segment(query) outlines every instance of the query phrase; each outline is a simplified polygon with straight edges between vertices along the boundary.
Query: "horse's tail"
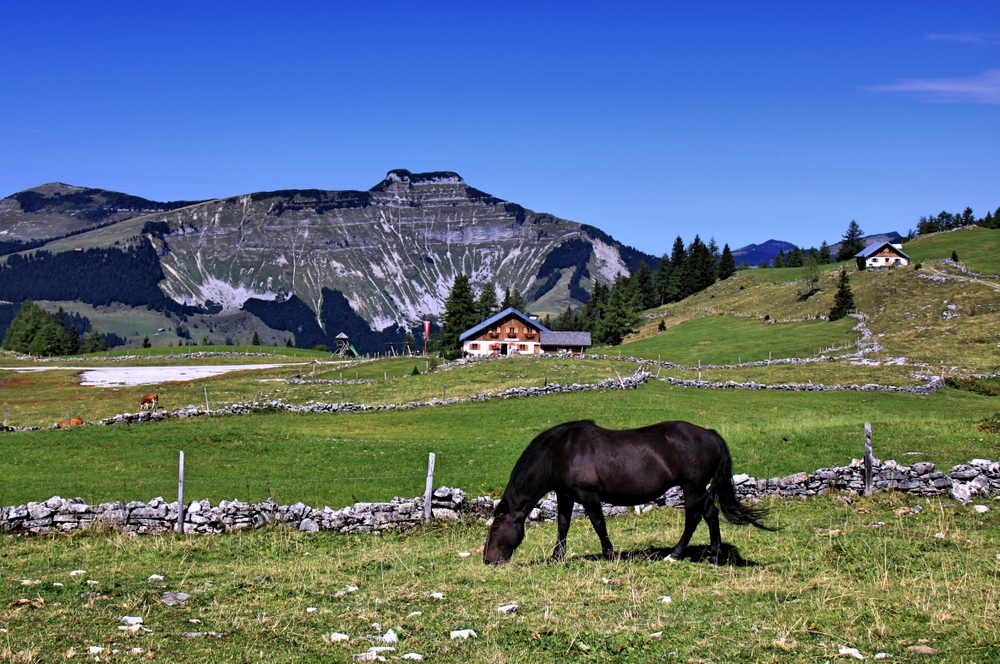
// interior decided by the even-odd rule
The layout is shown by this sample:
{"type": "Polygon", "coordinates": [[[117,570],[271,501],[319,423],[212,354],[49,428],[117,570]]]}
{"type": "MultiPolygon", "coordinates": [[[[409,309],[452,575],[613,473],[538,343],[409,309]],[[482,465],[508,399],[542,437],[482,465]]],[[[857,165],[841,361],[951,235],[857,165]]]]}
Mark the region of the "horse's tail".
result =
{"type": "Polygon", "coordinates": [[[760,529],[772,531],[778,530],[764,524],[763,520],[767,517],[769,509],[746,506],[738,500],[732,478],[732,459],[727,445],[723,438],[716,433],[721,447],[721,458],[711,485],[710,493],[711,497],[717,504],[725,519],[735,525],[752,525],[760,529]]]}

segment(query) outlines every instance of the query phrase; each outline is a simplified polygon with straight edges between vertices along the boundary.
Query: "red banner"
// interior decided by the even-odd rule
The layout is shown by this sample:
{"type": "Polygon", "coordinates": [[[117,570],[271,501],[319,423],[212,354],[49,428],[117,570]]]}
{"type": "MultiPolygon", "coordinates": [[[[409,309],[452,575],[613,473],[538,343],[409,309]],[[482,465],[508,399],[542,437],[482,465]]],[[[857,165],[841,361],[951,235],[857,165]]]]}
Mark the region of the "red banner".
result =
{"type": "Polygon", "coordinates": [[[430,334],[430,325],[431,325],[429,321],[424,321],[423,323],[424,337],[425,341],[429,338],[430,334]]]}

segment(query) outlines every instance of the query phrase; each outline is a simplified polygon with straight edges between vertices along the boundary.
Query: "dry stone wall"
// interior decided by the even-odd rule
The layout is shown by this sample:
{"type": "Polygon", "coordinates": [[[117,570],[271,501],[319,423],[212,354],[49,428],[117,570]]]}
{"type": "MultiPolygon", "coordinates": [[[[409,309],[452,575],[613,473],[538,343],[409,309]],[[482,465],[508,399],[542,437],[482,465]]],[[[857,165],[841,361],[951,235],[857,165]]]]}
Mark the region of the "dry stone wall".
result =
{"type": "MultiPolygon", "coordinates": [[[[361,502],[338,510],[313,508],[300,502],[292,505],[278,505],[271,499],[258,503],[224,500],[213,506],[208,500],[192,501],[185,510],[184,531],[189,534],[213,534],[281,525],[301,531],[373,532],[414,527],[423,520],[424,498],[397,498],[385,503],[361,502]]],[[[136,534],[162,534],[177,528],[177,504],[158,497],[148,502],[87,504],[80,498],[66,499],[55,496],[45,501],[0,508],[0,533],[27,535],[67,532],[101,526],[136,534]]],[[[874,461],[874,490],[893,491],[913,496],[950,496],[963,504],[993,496],[1000,500],[1000,462],[977,459],[953,467],[949,475],[936,470],[934,463],[920,462],[907,467],[892,461],[874,461]]],[[[810,474],[802,472],[781,478],[759,479],[740,474],[733,478],[740,499],[753,502],[767,496],[802,499],[835,491],[853,496],[862,493],[864,485],[862,463],[856,459],[849,466],[820,469],[810,474]]],[[[435,519],[489,518],[496,502],[487,495],[471,499],[459,488],[440,487],[433,494],[431,510],[435,519]]],[[[551,494],[539,501],[528,517],[533,521],[554,521],[557,515],[556,502],[551,494]]],[[[641,511],[683,505],[683,492],[676,487],[651,504],[635,508],[641,511]]],[[[633,508],[605,505],[604,512],[609,516],[624,514],[633,508]]],[[[581,506],[575,506],[574,517],[583,514],[581,506]]]]}

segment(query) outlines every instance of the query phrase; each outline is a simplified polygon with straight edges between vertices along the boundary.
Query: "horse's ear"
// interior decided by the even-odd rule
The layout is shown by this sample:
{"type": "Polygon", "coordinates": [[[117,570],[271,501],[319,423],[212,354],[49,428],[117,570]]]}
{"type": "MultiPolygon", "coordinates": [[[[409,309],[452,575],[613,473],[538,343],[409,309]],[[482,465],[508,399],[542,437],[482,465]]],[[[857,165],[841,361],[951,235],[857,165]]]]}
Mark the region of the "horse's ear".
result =
{"type": "Polygon", "coordinates": [[[506,514],[510,512],[509,504],[506,497],[502,497],[495,507],[494,512],[494,516],[498,516],[506,514]]]}

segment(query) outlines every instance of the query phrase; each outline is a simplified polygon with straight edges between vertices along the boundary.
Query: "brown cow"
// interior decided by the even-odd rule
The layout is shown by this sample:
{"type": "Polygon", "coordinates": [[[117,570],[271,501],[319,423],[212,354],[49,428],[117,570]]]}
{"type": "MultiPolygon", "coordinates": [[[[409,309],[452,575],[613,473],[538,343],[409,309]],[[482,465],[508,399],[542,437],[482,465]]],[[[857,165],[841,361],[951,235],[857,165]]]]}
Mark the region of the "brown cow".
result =
{"type": "Polygon", "coordinates": [[[83,420],[80,418],[72,418],[68,420],[69,421],[64,420],[57,423],[57,427],[61,429],[66,428],[70,426],[80,426],[83,424],[83,420]]]}
{"type": "Polygon", "coordinates": [[[158,405],[158,394],[149,394],[141,396],[140,405],[140,410],[150,409],[154,411],[158,405]]]}

